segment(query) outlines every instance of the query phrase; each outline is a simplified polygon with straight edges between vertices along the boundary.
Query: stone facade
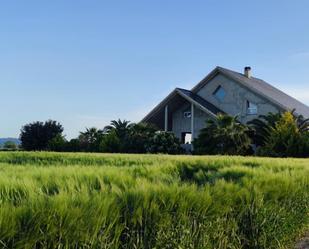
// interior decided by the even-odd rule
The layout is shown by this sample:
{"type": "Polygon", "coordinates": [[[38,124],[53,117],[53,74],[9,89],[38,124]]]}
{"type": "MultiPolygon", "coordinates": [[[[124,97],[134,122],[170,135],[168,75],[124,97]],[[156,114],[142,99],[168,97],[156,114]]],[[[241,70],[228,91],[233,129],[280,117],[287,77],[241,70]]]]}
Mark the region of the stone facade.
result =
{"type": "MultiPolygon", "coordinates": [[[[251,120],[256,118],[260,115],[265,115],[271,112],[275,113],[281,110],[281,109],[272,103],[241,85],[223,75],[218,74],[196,93],[200,96],[219,108],[226,113],[233,116],[237,115],[239,120],[243,123],[246,123],[251,120]],[[223,88],[226,94],[222,101],[218,100],[213,94],[220,85],[223,88]],[[248,114],[247,107],[247,100],[257,105],[257,114],[248,114]]],[[[184,112],[191,112],[191,103],[188,102],[172,113],[172,131],[180,140],[183,132],[191,133],[191,118],[184,117],[184,112]]],[[[212,117],[197,107],[194,107],[194,139],[198,136],[201,129],[205,127],[206,120],[212,118],[212,117]]]]}
{"type": "MultiPolygon", "coordinates": [[[[180,140],[183,132],[187,132],[190,133],[191,131],[191,118],[188,118],[184,116],[184,112],[191,111],[191,103],[187,103],[183,105],[177,110],[172,114],[172,131],[180,140]]],[[[208,114],[196,107],[194,107],[194,137],[195,139],[198,135],[200,130],[205,127],[205,123],[207,119],[211,118],[208,114]]]]}
{"type": "Polygon", "coordinates": [[[155,124],[159,129],[172,131],[175,135],[183,141],[185,136],[185,141],[196,138],[199,134],[200,130],[205,127],[205,123],[207,119],[215,119],[218,114],[222,112],[232,116],[238,116],[239,121],[245,124],[247,122],[257,118],[261,115],[266,115],[269,113],[276,113],[288,110],[296,110],[295,114],[300,114],[305,117],[309,117],[309,107],[305,105],[272,86],[264,81],[257,78],[251,77],[251,69],[247,66],[243,74],[239,73],[220,67],[216,67],[213,71],[208,74],[203,80],[190,90],[177,88],[172,92],[141,121],[155,124]],[[189,134],[193,135],[190,139],[189,134]],[[193,120],[191,117],[193,112],[193,120]]]}
{"type": "Polygon", "coordinates": [[[260,115],[264,115],[270,112],[276,113],[282,110],[281,109],[262,97],[253,92],[236,82],[224,76],[224,75],[219,74],[208,82],[197,94],[208,101],[216,106],[224,112],[228,114],[233,116],[238,115],[239,120],[243,123],[246,123],[251,120],[256,118],[260,115]],[[218,100],[213,94],[219,85],[224,88],[226,94],[223,101],[218,100]],[[257,114],[255,115],[248,114],[247,109],[247,100],[257,105],[257,114]]]}

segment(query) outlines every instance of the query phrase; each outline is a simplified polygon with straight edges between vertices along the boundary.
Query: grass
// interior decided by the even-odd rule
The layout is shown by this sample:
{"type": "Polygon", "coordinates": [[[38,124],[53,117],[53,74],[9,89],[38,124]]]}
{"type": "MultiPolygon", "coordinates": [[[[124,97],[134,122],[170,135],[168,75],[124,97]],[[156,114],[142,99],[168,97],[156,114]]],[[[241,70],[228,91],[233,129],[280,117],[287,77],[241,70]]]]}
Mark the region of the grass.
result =
{"type": "Polygon", "coordinates": [[[290,248],[291,244],[309,225],[309,160],[231,157],[202,157],[151,155],[115,155],[109,154],[0,152],[0,248],[151,248],[190,249],[202,248],[235,249],[290,248]]]}

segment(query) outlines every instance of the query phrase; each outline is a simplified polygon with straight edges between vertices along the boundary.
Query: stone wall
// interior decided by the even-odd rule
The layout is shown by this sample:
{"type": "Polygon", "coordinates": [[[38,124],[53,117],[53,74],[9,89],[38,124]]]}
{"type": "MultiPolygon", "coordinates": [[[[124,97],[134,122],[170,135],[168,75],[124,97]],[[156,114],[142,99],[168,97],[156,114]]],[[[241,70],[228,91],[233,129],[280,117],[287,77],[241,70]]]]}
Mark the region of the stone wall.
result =
{"type": "Polygon", "coordinates": [[[246,88],[240,84],[220,74],[219,74],[206,84],[197,94],[213,104],[226,113],[230,115],[238,115],[241,122],[245,123],[261,115],[265,115],[269,112],[278,112],[279,108],[269,101],[260,96],[246,88]],[[258,109],[258,114],[254,115],[247,114],[247,100],[257,105],[258,109]],[[226,93],[223,101],[218,100],[213,94],[218,86],[222,86],[226,93]]]}

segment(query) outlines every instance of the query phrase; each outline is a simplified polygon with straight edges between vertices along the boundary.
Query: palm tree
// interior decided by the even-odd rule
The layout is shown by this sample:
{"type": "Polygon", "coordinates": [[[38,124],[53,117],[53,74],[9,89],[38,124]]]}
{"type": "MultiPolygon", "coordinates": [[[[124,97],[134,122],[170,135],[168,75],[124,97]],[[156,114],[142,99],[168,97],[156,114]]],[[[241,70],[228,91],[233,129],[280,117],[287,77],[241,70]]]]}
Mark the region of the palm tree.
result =
{"type": "Polygon", "coordinates": [[[86,128],[86,131],[84,132],[80,132],[79,139],[83,147],[88,151],[94,152],[94,151],[98,150],[98,145],[102,139],[104,134],[103,131],[104,130],[100,130],[94,127],[90,127],[92,128],[86,128]]]}
{"type": "MultiPolygon", "coordinates": [[[[254,142],[257,146],[264,146],[271,132],[275,127],[277,123],[282,117],[283,113],[269,113],[266,115],[260,115],[258,119],[252,119],[254,120],[248,122],[248,124],[253,132],[253,134],[252,138],[254,142]]],[[[305,119],[302,115],[296,115],[295,113],[295,109],[290,112],[293,115],[294,121],[300,133],[308,132],[309,130],[309,119],[305,119]]]]}
{"type": "Polygon", "coordinates": [[[272,128],[274,128],[276,124],[280,119],[282,114],[280,113],[269,113],[266,115],[260,115],[259,118],[253,120],[248,122],[249,128],[253,131],[252,138],[254,142],[257,146],[261,146],[265,145],[267,138],[270,134],[272,128]]]}
{"type": "Polygon", "coordinates": [[[112,120],[110,124],[110,125],[104,127],[103,131],[105,132],[103,133],[110,133],[112,130],[115,131],[115,132],[120,139],[124,138],[127,134],[129,130],[134,124],[129,121],[125,120],[121,120],[120,119],[116,120],[112,120]]]}
{"type": "Polygon", "coordinates": [[[248,135],[249,130],[248,127],[242,124],[237,120],[237,116],[232,116],[221,114],[219,114],[216,119],[212,120],[207,120],[205,128],[201,130],[199,137],[194,141],[194,148],[197,153],[206,154],[227,154],[231,155],[240,154],[247,154],[250,147],[251,141],[248,135]]]}

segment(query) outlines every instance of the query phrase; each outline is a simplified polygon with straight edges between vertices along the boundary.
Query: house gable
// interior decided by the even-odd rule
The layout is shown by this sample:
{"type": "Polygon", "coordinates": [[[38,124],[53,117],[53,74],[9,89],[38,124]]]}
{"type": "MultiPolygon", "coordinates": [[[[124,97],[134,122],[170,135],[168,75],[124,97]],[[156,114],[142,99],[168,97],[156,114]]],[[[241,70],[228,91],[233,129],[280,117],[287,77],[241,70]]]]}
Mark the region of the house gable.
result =
{"type": "Polygon", "coordinates": [[[237,115],[241,122],[245,123],[253,119],[258,117],[260,115],[264,115],[270,112],[276,112],[284,110],[278,106],[267,99],[248,88],[244,86],[238,82],[230,78],[219,72],[210,79],[208,79],[207,83],[197,90],[196,94],[205,99],[226,113],[233,116],[237,115]],[[253,115],[248,113],[248,102],[255,104],[257,107],[257,113],[253,115]],[[220,99],[215,94],[219,88],[223,89],[224,93],[224,97],[220,99]]]}
{"type": "MultiPolygon", "coordinates": [[[[187,102],[182,105],[178,108],[172,113],[172,132],[179,138],[181,138],[183,132],[191,132],[191,118],[189,118],[185,116],[185,112],[191,112],[191,103],[187,102]]],[[[215,117],[197,107],[194,107],[194,137],[195,139],[198,135],[201,129],[205,127],[206,123],[206,120],[211,119],[215,119],[215,117]]]]}
{"type": "Polygon", "coordinates": [[[303,115],[305,118],[309,118],[309,107],[305,105],[296,99],[286,94],[280,90],[274,87],[268,83],[260,79],[253,77],[248,77],[243,74],[221,67],[217,67],[212,71],[190,91],[196,93],[211,81],[215,77],[219,74],[221,74],[235,82],[239,83],[240,85],[254,93],[264,99],[269,101],[270,103],[279,108],[279,110],[295,110],[295,114],[299,115],[303,115]]]}
{"type": "Polygon", "coordinates": [[[173,131],[179,139],[185,133],[189,133],[193,134],[192,138],[196,137],[201,129],[205,126],[205,119],[214,118],[220,113],[225,113],[229,115],[237,116],[242,123],[246,123],[251,120],[259,117],[259,115],[265,115],[270,112],[275,113],[295,109],[297,114],[309,118],[309,107],[272,86],[264,81],[250,76],[250,67],[246,68],[245,74],[238,73],[221,67],[217,67],[207,75],[203,80],[190,90],[177,88],[173,91],[152,110],[146,115],[142,121],[155,124],[160,130],[173,131]],[[190,107],[193,118],[185,117],[184,112],[189,112],[190,107]]]}

